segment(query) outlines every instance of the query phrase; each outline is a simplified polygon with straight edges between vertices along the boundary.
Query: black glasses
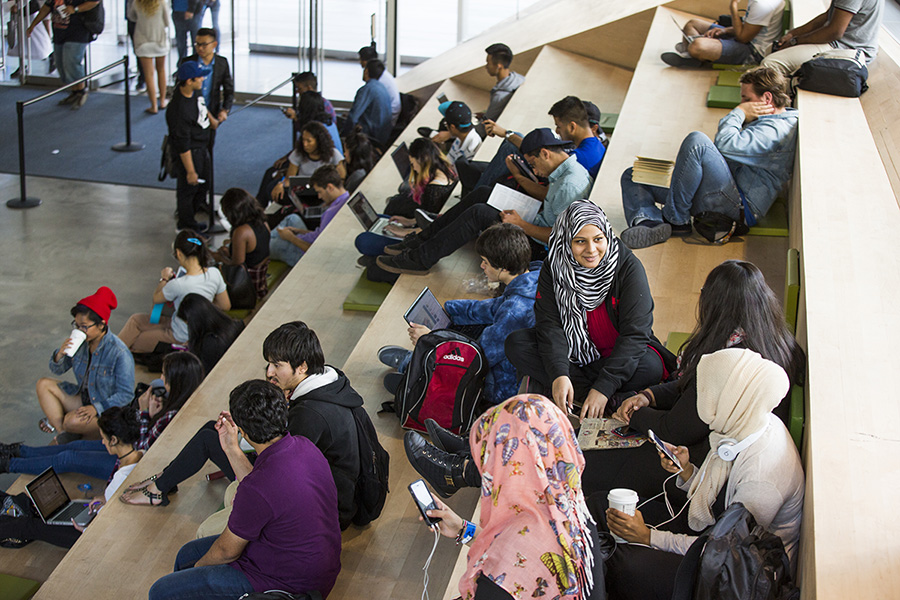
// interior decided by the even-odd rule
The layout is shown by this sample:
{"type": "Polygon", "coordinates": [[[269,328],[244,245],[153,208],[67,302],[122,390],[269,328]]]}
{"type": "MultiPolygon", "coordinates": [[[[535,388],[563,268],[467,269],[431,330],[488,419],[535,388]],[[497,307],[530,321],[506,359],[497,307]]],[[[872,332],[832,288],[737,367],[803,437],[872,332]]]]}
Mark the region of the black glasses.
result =
{"type": "Polygon", "coordinates": [[[86,333],[89,329],[98,323],[92,323],[85,325],[79,325],[74,319],[71,323],[72,329],[77,329],[81,331],[86,333]]]}
{"type": "Polygon", "coordinates": [[[203,48],[209,45],[216,43],[215,41],[212,42],[206,42],[202,43],[200,42],[196,42],[195,41],[194,46],[199,48],[203,48]]]}

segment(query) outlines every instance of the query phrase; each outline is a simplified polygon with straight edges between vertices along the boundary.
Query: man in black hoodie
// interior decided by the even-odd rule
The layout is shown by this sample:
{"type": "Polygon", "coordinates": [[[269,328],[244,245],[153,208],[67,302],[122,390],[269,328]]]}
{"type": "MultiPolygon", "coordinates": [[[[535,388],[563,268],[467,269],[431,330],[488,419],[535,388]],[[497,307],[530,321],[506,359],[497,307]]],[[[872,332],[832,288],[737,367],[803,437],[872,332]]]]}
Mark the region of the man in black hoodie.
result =
{"type": "MultiPolygon", "coordinates": [[[[314,443],[327,459],[337,488],[339,521],[342,530],[347,528],[357,511],[355,489],[360,470],[357,431],[352,409],[363,405],[363,401],[342,372],[326,364],[317,335],[300,320],[282,325],[267,336],[263,346],[263,353],[267,363],[266,378],[283,390],[288,401],[288,431],[294,436],[304,436],[314,443]]],[[[128,504],[168,504],[167,494],[180,482],[197,473],[209,459],[220,468],[229,480],[235,480],[235,471],[220,443],[214,421],[209,421],[192,438],[163,472],[130,488],[120,499],[128,504]]],[[[252,468],[250,459],[244,456],[247,471],[252,468]]]]}

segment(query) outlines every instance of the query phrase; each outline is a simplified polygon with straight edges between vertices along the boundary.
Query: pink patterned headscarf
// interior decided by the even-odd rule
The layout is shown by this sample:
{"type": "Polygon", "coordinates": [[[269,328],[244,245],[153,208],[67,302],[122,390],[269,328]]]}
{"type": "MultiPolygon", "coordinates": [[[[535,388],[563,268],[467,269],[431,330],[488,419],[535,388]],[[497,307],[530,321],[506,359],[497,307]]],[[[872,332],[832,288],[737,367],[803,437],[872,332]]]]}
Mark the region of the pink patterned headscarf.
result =
{"type": "Polygon", "coordinates": [[[482,489],[480,523],[482,530],[473,542],[468,555],[467,569],[458,587],[465,600],[474,597],[476,579],[483,574],[516,598],[588,598],[592,584],[593,553],[586,523],[591,519],[586,507],[581,487],[581,475],[585,463],[573,430],[565,414],[551,401],[540,395],[518,395],[489,410],[478,419],[470,434],[472,456],[482,476],[482,489]]]}

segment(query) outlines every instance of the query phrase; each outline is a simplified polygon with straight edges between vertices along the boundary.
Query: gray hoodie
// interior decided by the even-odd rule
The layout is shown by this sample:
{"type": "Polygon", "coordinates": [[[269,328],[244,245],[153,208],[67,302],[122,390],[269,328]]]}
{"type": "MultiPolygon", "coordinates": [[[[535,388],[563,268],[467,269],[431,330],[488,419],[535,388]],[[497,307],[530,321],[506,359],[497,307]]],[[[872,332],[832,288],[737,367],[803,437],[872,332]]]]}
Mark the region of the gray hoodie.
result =
{"type": "Polygon", "coordinates": [[[485,112],[485,119],[496,121],[515,91],[524,83],[525,77],[515,72],[511,71],[509,75],[500,81],[491,89],[490,96],[490,103],[485,112]]]}

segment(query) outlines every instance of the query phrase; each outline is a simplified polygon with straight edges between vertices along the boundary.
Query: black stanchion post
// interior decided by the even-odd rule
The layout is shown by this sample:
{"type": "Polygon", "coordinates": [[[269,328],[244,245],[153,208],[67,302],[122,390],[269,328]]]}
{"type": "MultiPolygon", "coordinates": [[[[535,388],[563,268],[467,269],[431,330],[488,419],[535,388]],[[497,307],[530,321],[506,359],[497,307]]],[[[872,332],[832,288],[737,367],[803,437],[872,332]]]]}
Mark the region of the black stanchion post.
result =
{"type": "Polygon", "coordinates": [[[34,197],[27,197],[26,191],[25,168],[24,131],[24,101],[17,101],[16,106],[18,126],[18,141],[19,163],[20,189],[20,197],[7,201],[7,207],[15,209],[32,208],[41,204],[41,199],[34,197]]]}
{"type": "Polygon", "coordinates": [[[120,152],[133,152],[143,150],[145,145],[132,142],[131,131],[130,106],[130,74],[129,69],[130,59],[127,51],[123,58],[125,75],[124,79],[125,97],[125,114],[126,142],[113,145],[112,150],[120,152]]]}

